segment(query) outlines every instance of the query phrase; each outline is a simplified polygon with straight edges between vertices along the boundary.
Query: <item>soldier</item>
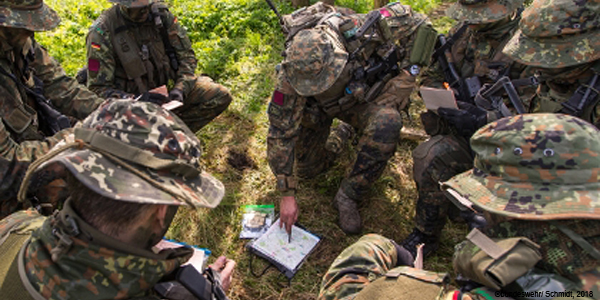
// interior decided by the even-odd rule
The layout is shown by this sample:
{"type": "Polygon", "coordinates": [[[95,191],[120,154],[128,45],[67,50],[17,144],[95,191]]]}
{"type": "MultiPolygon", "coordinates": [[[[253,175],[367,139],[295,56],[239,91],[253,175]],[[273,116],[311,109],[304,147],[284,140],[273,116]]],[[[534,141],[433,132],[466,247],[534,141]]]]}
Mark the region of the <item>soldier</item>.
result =
{"type": "MultiPolygon", "coordinates": [[[[59,130],[70,126],[69,121],[63,114],[76,119],[82,119],[92,112],[104,100],[77,83],[75,79],[68,77],[60,66],[34,38],[34,32],[53,29],[61,22],[57,14],[41,0],[18,1],[10,0],[1,0],[0,5],[0,181],[0,219],[23,207],[15,200],[18,188],[30,163],[46,153],[69,132],[59,130]]],[[[51,180],[56,187],[64,186],[64,182],[51,180]]],[[[52,196],[51,190],[45,190],[45,196],[52,196]]]]}
{"type": "MultiPolygon", "coordinates": [[[[277,188],[282,194],[280,209],[281,220],[288,232],[298,216],[298,209],[295,197],[296,181],[293,171],[295,162],[297,177],[310,178],[324,171],[330,166],[335,154],[326,147],[333,119],[337,118],[351,125],[359,134],[357,158],[348,176],[344,178],[334,200],[334,204],[338,210],[341,230],[349,234],[358,233],[362,227],[357,205],[358,200],[364,198],[369,188],[382,173],[398,142],[402,121],[400,111],[408,106],[409,98],[420,65],[427,65],[434,43],[427,43],[435,38],[436,33],[432,28],[426,16],[413,12],[409,6],[394,3],[365,15],[344,15],[336,12],[334,7],[319,3],[284,18],[289,34],[284,57],[278,72],[278,81],[268,110],[270,124],[268,136],[268,158],[270,166],[277,180],[277,188]]],[[[341,129],[338,135],[347,139],[351,130],[341,129]]]]}
{"type": "MultiPolygon", "coordinates": [[[[588,83],[593,73],[590,69],[590,64],[573,66],[582,62],[592,61],[598,58],[598,51],[593,43],[598,43],[592,37],[597,37],[597,28],[594,22],[586,22],[581,26],[590,30],[584,35],[578,35],[576,30],[565,39],[556,40],[551,37],[539,38],[553,31],[555,35],[567,36],[560,28],[567,26],[572,22],[567,16],[577,16],[584,11],[589,11],[590,19],[597,18],[598,14],[591,5],[570,1],[534,1],[533,5],[527,8],[523,13],[518,30],[512,37],[504,36],[495,53],[503,49],[509,60],[517,61],[512,64],[510,78],[515,79],[536,73],[535,68],[540,65],[553,68],[562,68],[558,63],[548,64],[545,55],[559,55],[561,51],[567,51],[560,57],[568,57],[570,71],[554,69],[545,71],[563,73],[565,77],[536,76],[536,81],[547,80],[536,89],[530,87],[521,91],[521,98],[526,112],[559,112],[562,102],[566,102],[582,83],[588,83]],[[565,9],[555,16],[549,17],[554,11],[542,3],[551,3],[565,9]],[[533,36],[527,38],[527,46],[516,41],[525,39],[524,35],[533,32],[533,36]],[[572,46],[580,43],[580,47],[559,49],[567,44],[567,40],[572,46]],[[594,52],[596,56],[588,55],[587,51],[594,52]]],[[[402,245],[414,254],[415,245],[425,243],[425,255],[437,249],[440,235],[446,221],[450,204],[439,188],[438,182],[447,180],[451,177],[472,167],[473,157],[468,142],[471,133],[485,124],[498,118],[499,112],[484,110],[467,103],[459,102],[460,110],[442,109],[438,111],[444,122],[456,129],[456,133],[438,133],[427,142],[417,147],[413,153],[414,165],[414,178],[419,190],[419,195],[416,208],[415,229],[402,245]]],[[[473,65],[475,69],[493,64],[484,62],[473,65]]],[[[598,122],[589,116],[580,116],[592,123],[598,122]]],[[[511,5],[513,11],[520,7],[521,1],[511,5]]],[[[485,85],[479,93],[480,96],[490,85],[485,85]]],[[[511,30],[505,32],[510,35],[515,30],[514,25],[511,30]]],[[[490,77],[482,83],[493,83],[490,77]]],[[[428,113],[429,120],[435,115],[428,113]]],[[[496,35],[489,35],[493,40],[496,35]]],[[[480,8],[482,3],[475,6],[480,8]]],[[[506,4],[511,2],[497,2],[506,4]]],[[[495,9],[489,12],[500,11],[495,9]]]]}
{"type": "MultiPolygon", "coordinates": [[[[211,285],[202,286],[203,276],[195,270],[196,266],[181,266],[194,254],[193,248],[185,247],[160,250],[157,245],[167,231],[179,206],[206,207],[213,208],[218,205],[224,194],[223,184],[200,168],[200,142],[181,120],[170,112],[154,104],[126,99],[107,102],[82,122],[82,126],[75,129],[75,143],[66,144],[32,165],[23,184],[20,197],[27,191],[28,178],[55,164],[63,165],[67,170],[70,194],[62,209],[49,217],[43,217],[32,210],[17,212],[0,221],[0,289],[3,298],[19,299],[215,299],[210,295],[198,295],[201,286],[212,292],[211,285]]],[[[223,290],[227,289],[235,263],[223,257],[216,261],[207,279],[217,292],[221,281],[223,290]]]]}
{"type": "Polygon", "coordinates": [[[600,292],[600,216],[600,161],[597,157],[600,150],[599,130],[581,119],[561,114],[529,114],[501,119],[482,128],[473,135],[471,142],[475,155],[475,167],[469,171],[454,177],[444,184],[444,189],[451,190],[461,205],[483,212],[488,222],[485,231],[489,239],[475,228],[466,241],[457,246],[454,258],[454,270],[468,279],[472,290],[465,286],[460,291],[450,285],[447,274],[414,269],[402,247],[395,246],[392,240],[376,235],[367,235],[340,254],[324,277],[319,299],[513,299],[500,297],[496,290],[507,292],[537,292],[543,295],[526,299],[558,299],[561,292],[573,291],[573,299],[597,299],[600,292]],[[505,253],[495,260],[485,252],[491,252],[498,246],[505,253]],[[482,276],[482,270],[491,272],[494,276],[482,276]],[[488,244],[479,244],[479,240],[486,240],[488,244]]]}
{"type": "Polygon", "coordinates": [[[87,86],[102,97],[115,97],[122,98],[135,96],[150,91],[150,97],[163,102],[163,97],[155,93],[153,89],[166,85],[170,89],[167,96],[171,100],[182,101],[184,105],[173,111],[195,132],[207,124],[227,108],[233,98],[224,86],[214,83],[208,76],[195,76],[197,61],[189,39],[185,30],[163,2],[151,0],[109,0],[117,4],[105,11],[92,25],[87,37],[87,86]]]}

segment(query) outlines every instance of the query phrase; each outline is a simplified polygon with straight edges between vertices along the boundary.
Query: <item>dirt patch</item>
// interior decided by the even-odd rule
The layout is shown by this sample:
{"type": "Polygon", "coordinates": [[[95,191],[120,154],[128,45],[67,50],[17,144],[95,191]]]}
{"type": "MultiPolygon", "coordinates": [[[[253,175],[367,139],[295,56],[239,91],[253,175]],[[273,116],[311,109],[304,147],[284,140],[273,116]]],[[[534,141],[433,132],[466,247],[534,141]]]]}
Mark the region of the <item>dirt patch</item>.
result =
{"type": "Polygon", "coordinates": [[[248,155],[246,151],[242,151],[233,149],[229,149],[228,154],[227,161],[229,165],[239,171],[242,171],[248,169],[256,169],[256,164],[248,155]]]}

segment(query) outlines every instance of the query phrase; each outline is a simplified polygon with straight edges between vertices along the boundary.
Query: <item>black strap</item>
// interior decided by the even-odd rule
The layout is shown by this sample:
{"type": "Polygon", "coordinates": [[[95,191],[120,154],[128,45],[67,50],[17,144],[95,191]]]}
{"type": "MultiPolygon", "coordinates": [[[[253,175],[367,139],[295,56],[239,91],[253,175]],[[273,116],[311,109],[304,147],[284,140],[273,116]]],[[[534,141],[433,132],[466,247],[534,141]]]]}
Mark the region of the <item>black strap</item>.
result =
{"type": "Polygon", "coordinates": [[[176,72],[179,68],[179,62],[177,57],[176,52],[169,39],[167,30],[165,22],[165,15],[156,11],[156,6],[152,5],[151,12],[150,12],[152,20],[156,20],[155,24],[158,28],[164,45],[167,56],[169,57],[171,68],[176,72]],[[155,19],[158,18],[158,20],[155,19]]]}
{"type": "Polygon", "coordinates": [[[446,50],[451,48],[456,41],[462,36],[468,27],[469,23],[468,22],[464,22],[462,26],[451,36],[447,39],[445,44],[436,49],[434,53],[433,52],[432,57],[438,57],[439,55],[443,55],[446,50]]]}

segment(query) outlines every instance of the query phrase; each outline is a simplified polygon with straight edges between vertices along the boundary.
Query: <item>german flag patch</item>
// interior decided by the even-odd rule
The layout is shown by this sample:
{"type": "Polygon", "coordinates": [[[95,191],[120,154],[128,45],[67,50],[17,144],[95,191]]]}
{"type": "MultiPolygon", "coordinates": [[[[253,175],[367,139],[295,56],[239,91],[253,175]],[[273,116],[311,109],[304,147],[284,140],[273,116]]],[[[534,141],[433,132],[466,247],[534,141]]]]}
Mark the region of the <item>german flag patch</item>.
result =
{"type": "Polygon", "coordinates": [[[100,50],[101,49],[101,45],[100,45],[96,43],[92,42],[91,45],[92,48],[96,50],[100,50]]]}

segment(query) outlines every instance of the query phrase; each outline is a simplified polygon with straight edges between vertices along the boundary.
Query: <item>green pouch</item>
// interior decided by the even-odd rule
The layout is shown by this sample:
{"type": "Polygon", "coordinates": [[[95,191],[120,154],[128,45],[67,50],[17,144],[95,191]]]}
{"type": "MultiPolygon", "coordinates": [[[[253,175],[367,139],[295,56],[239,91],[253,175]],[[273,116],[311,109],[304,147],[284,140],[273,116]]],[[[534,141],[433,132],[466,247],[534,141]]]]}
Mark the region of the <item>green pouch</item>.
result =
{"type": "Polygon", "coordinates": [[[479,283],[491,288],[498,290],[520,277],[529,270],[534,267],[537,262],[541,260],[541,254],[539,250],[539,245],[524,237],[518,237],[502,239],[491,239],[475,228],[467,236],[467,240],[456,246],[453,262],[455,271],[479,283]]]}
{"type": "Polygon", "coordinates": [[[419,65],[424,66],[429,65],[431,57],[432,56],[438,33],[431,25],[427,24],[422,24],[417,30],[415,40],[410,56],[410,63],[419,65]]]}

